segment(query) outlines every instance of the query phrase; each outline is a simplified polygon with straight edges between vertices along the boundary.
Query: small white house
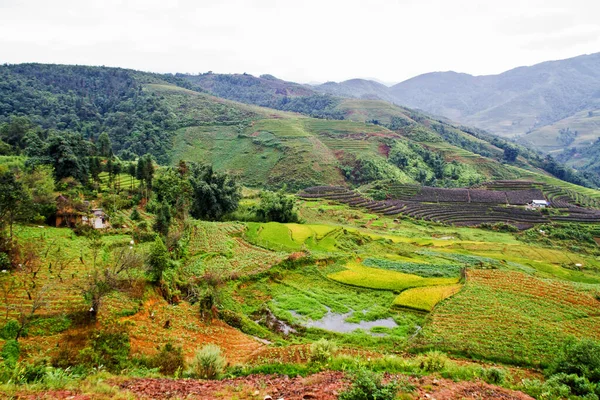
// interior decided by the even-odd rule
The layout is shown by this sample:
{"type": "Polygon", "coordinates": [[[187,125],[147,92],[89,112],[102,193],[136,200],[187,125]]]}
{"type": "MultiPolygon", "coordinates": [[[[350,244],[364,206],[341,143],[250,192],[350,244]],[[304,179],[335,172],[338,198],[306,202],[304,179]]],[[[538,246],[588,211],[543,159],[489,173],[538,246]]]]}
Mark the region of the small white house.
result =
{"type": "Polygon", "coordinates": [[[545,208],[551,205],[550,204],[548,201],[544,200],[532,200],[532,202],[530,204],[531,207],[536,208],[545,208]]]}
{"type": "Polygon", "coordinates": [[[103,229],[108,227],[106,214],[104,213],[102,209],[91,209],[91,216],[83,216],[81,221],[85,224],[89,224],[95,229],[103,229]]]}

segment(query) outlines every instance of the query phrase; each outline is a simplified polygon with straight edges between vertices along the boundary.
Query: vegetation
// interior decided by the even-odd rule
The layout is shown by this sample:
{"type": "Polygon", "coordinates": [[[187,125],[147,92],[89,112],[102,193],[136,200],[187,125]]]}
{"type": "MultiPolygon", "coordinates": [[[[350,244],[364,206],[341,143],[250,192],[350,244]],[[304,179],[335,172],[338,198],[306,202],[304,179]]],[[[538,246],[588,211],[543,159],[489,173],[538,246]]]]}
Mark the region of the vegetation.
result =
{"type": "MultiPolygon", "coordinates": [[[[1,67],[14,96],[16,81],[27,84],[28,101],[11,101],[10,115],[2,113],[0,174],[0,390],[10,396],[37,396],[56,390],[76,396],[99,392],[104,396],[136,395],[155,396],[156,384],[182,398],[206,390],[207,396],[233,397],[232,386],[219,378],[235,378],[237,394],[267,391],[252,374],[288,374],[288,381],[275,396],[288,396],[299,376],[317,375],[301,384],[329,385],[344,398],[408,398],[415,385],[434,396],[433,379],[448,387],[459,381],[481,380],[489,383],[460,382],[468,389],[503,395],[516,388],[538,396],[593,397],[598,387],[598,305],[600,278],[598,252],[600,193],[541,174],[537,158],[519,146],[514,159],[502,161],[508,145],[407,109],[360,100],[348,103],[337,99],[322,107],[302,99],[288,104],[309,104],[310,112],[342,113],[348,120],[320,119],[231,102],[197,90],[200,81],[221,85],[215,75],[194,79],[108,69],[32,65],[1,67]],[[147,132],[149,143],[128,142],[133,130],[147,132]],[[551,205],[540,211],[527,204],[536,199],[546,199],[551,205]],[[163,118],[172,121],[157,135],[151,134],[163,118]],[[216,382],[180,381],[181,377],[212,379],[216,382]],[[545,370],[545,382],[533,379],[542,375],[529,369],[545,370]],[[352,107],[364,107],[365,114],[350,113],[352,107]],[[98,94],[85,94],[104,83],[98,94]],[[59,114],[76,110],[72,119],[59,114]],[[288,191],[303,188],[297,197],[288,191]],[[152,380],[165,375],[176,379],[152,380]]],[[[269,94],[264,87],[293,87],[271,77],[260,77],[262,88],[251,88],[237,95],[269,94]]],[[[218,90],[255,79],[245,78],[224,81],[218,90]]],[[[307,98],[299,86],[285,96],[307,98]]]]}

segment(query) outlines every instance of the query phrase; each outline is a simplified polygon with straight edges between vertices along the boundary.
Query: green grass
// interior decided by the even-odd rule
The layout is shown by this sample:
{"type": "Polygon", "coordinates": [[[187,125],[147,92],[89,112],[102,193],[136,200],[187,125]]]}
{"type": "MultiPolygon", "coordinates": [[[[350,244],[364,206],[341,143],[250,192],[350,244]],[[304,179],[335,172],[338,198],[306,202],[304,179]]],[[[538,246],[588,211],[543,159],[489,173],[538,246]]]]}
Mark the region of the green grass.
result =
{"type": "Polygon", "coordinates": [[[429,312],[433,310],[436,305],[441,301],[455,294],[461,289],[462,285],[458,284],[453,285],[446,285],[422,287],[408,289],[399,294],[393,301],[393,306],[402,308],[406,308],[429,312]]]}

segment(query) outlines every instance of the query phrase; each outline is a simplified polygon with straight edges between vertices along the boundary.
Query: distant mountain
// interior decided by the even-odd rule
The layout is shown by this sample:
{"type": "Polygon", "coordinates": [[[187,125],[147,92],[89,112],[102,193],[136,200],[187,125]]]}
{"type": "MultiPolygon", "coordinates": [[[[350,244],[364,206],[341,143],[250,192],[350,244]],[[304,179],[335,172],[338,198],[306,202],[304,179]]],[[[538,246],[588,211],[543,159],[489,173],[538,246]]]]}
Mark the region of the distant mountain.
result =
{"type": "Polygon", "coordinates": [[[321,92],[327,93],[338,96],[347,97],[352,97],[361,99],[384,100],[391,102],[396,102],[388,87],[378,82],[372,80],[358,79],[352,79],[338,83],[334,82],[327,82],[321,85],[316,86],[315,89],[321,92]]]}
{"type": "Polygon", "coordinates": [[[426,73],[389,87],[370,80],[354,79],[338,83],[330,82],[313,87],[318,91],[338,96],[366,99],[379,99],[445,117],[451,120],[483,129],[500,136],[516,139],[521,143],[542,151],[556,155],[564,151],[570,155],[561,157],[569,164],[583,169],[590,162],[591,151],[581,151],[600,137],[600,53],[596,53],[558,61],[550,61],[527,67],[519,67],[497,75],[477,76],[449,71],[426,73]]]}
{"type": "Polygon", "coordinates": [[[466,124],[470,124],[502,136],[509,137],[525,135],[542,127],[547,126],[584,110],[597,108],[600,104],[600,53],[556,61],[550,61],[528,67],[519,67],[497,75],[475,76],[453,72],[438,72],[421,75],[395,85],[389,89],[396,103],[444,116],[466,124]]]}

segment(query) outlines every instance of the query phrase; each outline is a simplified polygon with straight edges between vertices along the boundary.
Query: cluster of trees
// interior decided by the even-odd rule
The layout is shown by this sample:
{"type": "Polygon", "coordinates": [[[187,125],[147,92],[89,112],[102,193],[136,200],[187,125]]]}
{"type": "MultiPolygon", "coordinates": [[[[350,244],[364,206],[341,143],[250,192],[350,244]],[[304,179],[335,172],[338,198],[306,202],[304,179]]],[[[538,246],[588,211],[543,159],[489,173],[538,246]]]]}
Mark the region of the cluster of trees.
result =
{"type": "Polygon", "coordinates": [[[56,209],[54,194],[54,181],[51,169],[47,167],[39,167],[28,169],[10,169],[0,166],[0,268],[5,269],[15,263],[15,242],[13,228],[17,222],[42,222],[53,214],[56,209]]]}
{"type": "Polygon", "coordinates": [[[122,158],[131,158],[135,155],[152,154],[160,162],[167,162],[171,132],[178,127],[178,122],[173,114],[159,97],[142,90],[143,83],[153,80],[172,80],[183,86],[190,84],[172,77],[138,73],[130,70],[114,68],[36,64],[0,65],[0,123],[9,122],[12,116],[26,116],[36,125],[42,129],[77,134],[87,140],[96,141],[102,133],[106,133],[112,140],[115,152],[122,158]]]}
{"type": "Polygon", "coordinates": [[[247,74],[236,75],[207,73],[196,75],[177,74],[176,77],[185,79],[193,85],[194,89],[208,91],[219,97],[281,110],[297,112],[317,118],[336,119],[344,119],[345,113],[334,108],[339,104],[340,99],[326,94],[320,94],[304,86],[279,80],[269,75],[264,75],[258,78],[247,74]]]}

